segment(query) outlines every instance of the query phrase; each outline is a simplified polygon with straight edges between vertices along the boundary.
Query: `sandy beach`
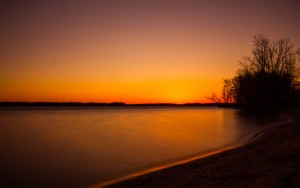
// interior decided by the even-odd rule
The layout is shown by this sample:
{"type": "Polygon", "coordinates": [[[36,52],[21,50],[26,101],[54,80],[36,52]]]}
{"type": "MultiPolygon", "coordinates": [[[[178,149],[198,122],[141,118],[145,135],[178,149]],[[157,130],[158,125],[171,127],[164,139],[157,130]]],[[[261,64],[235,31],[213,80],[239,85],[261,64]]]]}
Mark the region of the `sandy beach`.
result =
{"type": "Polygon", "coordinates": [[[295,119],[291,122],[270,127],[265,129],[258,134],[245,144],[237,148],[231,149],[206,157],[183,164],[177,165],[150,173],[107,186],[108,187],[300,187],[300,122],[298,118],[300,115],[300,109],[296,110],[290,110],[286,113],[295,119]]]}

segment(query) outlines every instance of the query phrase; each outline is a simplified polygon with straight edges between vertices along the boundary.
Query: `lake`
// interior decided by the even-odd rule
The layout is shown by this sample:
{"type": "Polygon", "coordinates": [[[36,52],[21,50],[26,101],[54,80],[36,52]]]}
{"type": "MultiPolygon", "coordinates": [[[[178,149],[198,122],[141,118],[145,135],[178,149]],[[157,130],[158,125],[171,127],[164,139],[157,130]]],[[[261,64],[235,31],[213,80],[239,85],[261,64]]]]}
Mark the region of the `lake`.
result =
{"type": "Polygon", "coordinates": [[[278,121],[273,118],[255,118],[235,109],[227,109],[212,107],[125,107],[12,107],[0,108],[0,144],[1,154],[0,158],[2,187],[78,187],[92,185],[147,169],[158,167],[205,153],[215,151],[239,143],[249,137],[253,132],[278,121]]]}

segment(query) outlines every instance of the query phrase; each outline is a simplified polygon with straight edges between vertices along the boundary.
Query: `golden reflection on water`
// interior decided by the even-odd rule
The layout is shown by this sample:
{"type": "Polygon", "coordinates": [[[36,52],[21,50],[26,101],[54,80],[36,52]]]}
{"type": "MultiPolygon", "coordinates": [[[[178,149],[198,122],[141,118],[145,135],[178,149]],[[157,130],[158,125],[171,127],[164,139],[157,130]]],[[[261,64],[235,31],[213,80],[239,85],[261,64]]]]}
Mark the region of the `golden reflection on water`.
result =
{"type": "Polygon", "coordinates": [[[184,159],[190,156],[224,146],[235,142],[242,135],[256,128],[252,121],[239,116],[237,110],[229,109],[207,108],[143,108],[139,107],[133,108],[97,108],[57,109],[13,110],[0,112],[0,138],[2,155],[0,159],[0,164],[7,172],[6,177],[9,181],[12,175],[18,182],[36,186],[50,187],[84,185],[109,180],[145,169],[184,159]]]}

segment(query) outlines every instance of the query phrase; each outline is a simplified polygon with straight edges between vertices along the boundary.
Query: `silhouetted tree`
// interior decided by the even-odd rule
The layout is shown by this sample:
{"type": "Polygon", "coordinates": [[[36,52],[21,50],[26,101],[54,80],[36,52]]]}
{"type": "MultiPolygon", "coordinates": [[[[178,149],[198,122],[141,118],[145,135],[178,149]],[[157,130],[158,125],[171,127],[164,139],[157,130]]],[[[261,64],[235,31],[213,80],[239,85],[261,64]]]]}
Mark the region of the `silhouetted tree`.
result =
{"type": "Polygon", "coordinates": [[[220,103],[235,103],[236,101],[236,93],[237,83],[235,79],[224,79],[223,82],[223,86],[222,93],[221,97],[219,97],[214,93],[213,92],[210,96],[206,96],[206,98],[219,104],[220,103]]]}
{"type": "Polygon", "coordinates": [[[226,79],[224,80],[222,96],[222,102],[227,103],[236,103],[248,108],[267,107],[279,104],[285,104],[291,102],[297,89],[299,86],[299,72],[296,66],[296,54],[300,55],[300,48],[297,52],[293,50],[293,45],[289,39],[281,39],[276,41],[272,41],[260,34],[259,34],[255,36],[254,35],[252,55],[243,58],[239,63],[241,67],[237,72],[235,77],[231,79],[226,79]]]}
{"type": "Polygon", "coordinates": [[[293,85],[297,83],[296,54],[293,50],[293,45],[289,39],[281,39],[276,41],[272,41],[260,34],[255,36],[253,42],[254,46],[252,52],[252,56],[245,57],[240,63],[242,68],[238,70],[237,75],[238,87],[236,91],[236,102],[247,106],[248,107],[266,107],[278,104],[288,103],[291,98],[294,89],[293,85]]]}
{"type": "Polygon", "coordinates": [[[224,79],[223,83],[222,98],[224,103],[235,103],[236,101],[236,92],[238,84],[236,81],[236,79],[224,79]]]}
{"type": "Polygon", "coordinates": [[[206,98],[212,101],[213,101],[218,104],[223,103],[222,99],[219,97],[214,93],[212,93],[211,96],[206,96],[206,98]]]}

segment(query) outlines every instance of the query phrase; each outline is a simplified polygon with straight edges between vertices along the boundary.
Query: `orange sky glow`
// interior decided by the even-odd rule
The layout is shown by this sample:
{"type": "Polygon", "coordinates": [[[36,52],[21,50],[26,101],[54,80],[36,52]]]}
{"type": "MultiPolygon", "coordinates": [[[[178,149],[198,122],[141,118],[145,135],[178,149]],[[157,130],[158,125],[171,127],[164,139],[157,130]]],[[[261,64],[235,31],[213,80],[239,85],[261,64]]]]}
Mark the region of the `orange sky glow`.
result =
{"type": "Polygon", "coordinates": [[[297,48],[300,44],[300,18],[298,12],[299,2],[291,0],[283,1],[228,1],[160,0],[148,0],[142,1],[132,0],[92,1],[45,1],[20,1],[12,0],[1,3],[0,60],[0,101],[41,101],[64,102],[74,101],[85,102],[107,102],[120,101],[128,103],[158,103],[165,102],[176,103],[209,102],[205,97],[213,92],[220,94],[222,87],[222,79],[232,77],[238,67],[238,62],[241,58],[251,53],[252,37],[256,34],[261,33],[275,39],[288,36],[297,48]]]}

